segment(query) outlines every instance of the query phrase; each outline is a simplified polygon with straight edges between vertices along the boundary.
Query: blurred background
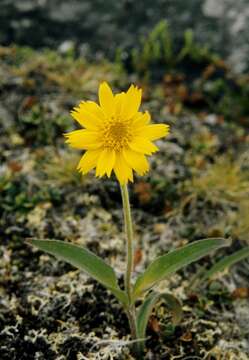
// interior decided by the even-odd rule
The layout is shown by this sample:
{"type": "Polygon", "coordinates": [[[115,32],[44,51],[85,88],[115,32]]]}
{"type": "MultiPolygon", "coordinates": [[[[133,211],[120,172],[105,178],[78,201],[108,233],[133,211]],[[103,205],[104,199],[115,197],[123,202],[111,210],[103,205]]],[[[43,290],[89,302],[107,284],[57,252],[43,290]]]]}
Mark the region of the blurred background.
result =
{"type": "Polygon", "coordinates": [[[171,124],[171,134],[157,143],[161,150],[150,159],[151,171],[144,177],[136,177],[130,189],[136,236],[135,273],[142,272],[153,258],[180,246],[205,237],[232,237],[233,245],[188,267],[160,285],[159,291],[169,290],[182,301],[185,320],[175,328],[164,304],[155,310],[149,324],[146,359],[172,359],[247,360],[249,356],[249,317],[248,258],[238,261],[215,280],[199,285],[195,274],[204,272],[218,261],[238,251],[248,251],[249,223],[249,6],[248,0],[166,0],[121,1],[107,0],[0,0],[0,299],[0,360],[31,360],[132,359],[128,347],[100,343],[104,340],[129,340],[127,319],[111,294],[93,280],[70,266],[30,247],[24,240],[29,237],[59,239],[85,246],[114,266],[122,286],[125,263],[125,252],[120,192],[115,177],[98,180],[91,174],[83,177],[75,170],[82,153],[65,146],[63,133],[78,128],[70,116],[70,110],[81,100],[96,100],[99,83],[105,79],[117,93],[134,83],[143,88],[142,110],[150,110],[153,122],[171,124]]]}
{"type": "Polygon", "coordinates": [[[75,46],[81,55],[93,58],[104,56],[113,59],[118,48],[122,49],[122,55],[124,59],[129,56],[129,51],[138,44],[141,38],[146,37],[159,21],[166,20],[171,30],[173,40],[180,46],[182,39],[182,34],[186,29],[190,28],[194,31],[196,40],[200,43],[208,44],[213,50],[217,51],[229,61],[237,71],[244,71],[248,69],[249,47],[249,5],[247,0],[234,1],[230,0],[189,0],[184,2],[179,0],[156,0],[152,2],[148,0],[139,1],[127,0],[116,1],[110,0],[74,0],[70,1],[60,0],[24,0],[20,1],[8,0],[1,0],[0,29],[0,42],[5,45],[15,43],[21,45],[26,45],[36,48],[49,47],[55,49],[65,50],[70,46],[75,46]]]}

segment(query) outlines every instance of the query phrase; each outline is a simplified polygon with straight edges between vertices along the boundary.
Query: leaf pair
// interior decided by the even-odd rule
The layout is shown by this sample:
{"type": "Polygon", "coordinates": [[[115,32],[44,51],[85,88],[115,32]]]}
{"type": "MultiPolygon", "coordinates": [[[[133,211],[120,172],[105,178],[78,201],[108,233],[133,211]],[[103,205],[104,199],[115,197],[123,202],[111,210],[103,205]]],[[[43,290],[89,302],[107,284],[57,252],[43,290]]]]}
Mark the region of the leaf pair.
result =
{"type": "MultiPolygon", "coordinates": [[[[54,240],[43,240],[31,239],[29,243],[55,256],[60,259],[64,260],[84,271],[111,291],[123,305],[128,306],[128,300],[125,292],[119,288],[116,275],[113,269],[100,258],[88,250],[79,246],[62,241],[54,240]]],[[[220,238],[208,239],[200,240],[176,250],[170,252],[154,260],[145,271],[142,275],[139,276],[135,284],[133,292],[133,303],[145,291],[153,287],[159,282],[178,270],[194,261],[195,261],[215,250],[220,247],[230,245],[227,240],[220,238]]]]}
{"type": "MultiPolygon", "coordinates": [[[[129,303],[127,294],[119,287],[116,275],[112,267],[107,264],[100,258],[88,250],[73,244],[62,241],[54,240],[45,240],[29,239],[31,244],[59,258],[84,271],[111,291],[129,312],[129,307],[146,291],[150,289],[159,282],[183,267],[221,247],[228,246],[231,242],[222,238],[212,238],[197,241],[193,243],[177,249],[155,259],[144,272],[137,279],[133,288],[132,303],[129,303]]],[[[137,337],[141,339],[145,338],[147,324],[152,310],[159,300],[163,300],[167,304],[173,315],[173,323],[179,323],[182,313],[180,302],[169,294],[163,294],[152,292],[147,297],[139,308],[136,318],[136,323],[137,337]]],[[[140,355],[143,351],[144,345],[144,341],[140,341],[138,345],[140,355]]]]}

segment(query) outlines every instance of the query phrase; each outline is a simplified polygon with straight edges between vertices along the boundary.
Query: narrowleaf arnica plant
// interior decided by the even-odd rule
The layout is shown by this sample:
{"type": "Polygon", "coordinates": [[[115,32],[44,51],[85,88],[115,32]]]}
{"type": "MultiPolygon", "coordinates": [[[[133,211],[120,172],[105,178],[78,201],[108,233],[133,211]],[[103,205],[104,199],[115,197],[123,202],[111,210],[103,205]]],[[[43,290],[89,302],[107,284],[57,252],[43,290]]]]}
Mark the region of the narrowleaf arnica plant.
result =
{"type": "Polygon", "coordinates": [[[124,276],[124,290],[119,287],[115,270],[103,260],[87,249],[63,241],[30,239],[31,243],[39,248],[68,262],[84,271],[111,291],[122,305],[129,321],[134,346],[133,351],[138,359],[143,356],[146,334],[146,328],[151,312],[158,301],[163,300],[172,312],[174,322],[178,323],[181,318],[181,306],[178,300],[172,295],[168,293],[161,293],[151,290],[161,281],[183,267],[223,246],[227,246],[229,242],[221,238],[204,239],[182,247],[156,258],[137,279],[133,278],[134,245],[132,221],[127,182],[133,181],[133,170],[139,175],[145,174],[149,169],[147,157],[159,150],[153,141],[166,136],[169,131],[169,126],[164,124],[151,124],[150,112],[140,112],[139,108],[141,103],[142,91],[133,85],[127,91],[114,95],[107,83],[103,82],[99,88],[99,105],[91,101],[84,101],[72,110],[72,117],[81,125],[81,129],[65,134],[66,141],[71,147],[85,151],[78,165],[78,169],[83,175],[96,168],[96,177],[110,176],[114,173],[119,183],[122,197],[125,229],[127,238],[126,243],[126,270],[124,276]],[[138,298],[140,305],[136,307],[138,298]]]}

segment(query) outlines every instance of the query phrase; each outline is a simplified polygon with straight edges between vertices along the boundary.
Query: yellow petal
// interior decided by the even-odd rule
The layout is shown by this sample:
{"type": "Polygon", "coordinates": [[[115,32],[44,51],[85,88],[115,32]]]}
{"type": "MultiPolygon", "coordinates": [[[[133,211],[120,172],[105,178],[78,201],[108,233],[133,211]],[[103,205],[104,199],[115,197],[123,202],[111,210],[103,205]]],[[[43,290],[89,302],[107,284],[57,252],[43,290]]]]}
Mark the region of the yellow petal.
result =
{"type": "Polygon", "coordinates": [[[132,126],[137,128],[145,126],[149,124],[151,119],[150,113],[147,111],[144,113],[138,112],[134,117],[132,122],[132,126]]]}
{"type": "Polygon", "coordinates": [[[120,115],[123,110],[123,108],[125,104],[124,101],[125,103],[125,98],[126,94],[123,92],[118,94],[117,93],[114,97],[115,109],[115,114],[116,116],[120,116],[120,115]]]}
{"type": "Polygon", "coordinates": [[[130,148],[127,148],[123,150],[123,154],[124,158],[128,164],[130,166],[140,175],[144,175],[149,169],[149,165],[148,161],[144,155],[142,154],[129,149],[130,148]]]}
{"type": "Polygon", "coordinates": [[[118,152],[120,153],[116,153],[116,160],[114,168],[114,171],[117,178],[121,185],[122,185],[128,182],[129,179],[132,183],[133,181],[133,175],[131,167],[128,165],[123,156],[122,153],[118,152]]]}
{"type": "Polygon", "coordinates": [[[102,119],[96,115],[96,111],[93,111],[95,107],[90,104],[86,102],[81,102],[79,106],[74,108],[74,109],[71,113],[72,117],[82,126],[90,130],[91,130],[95,131],[100,129],[103,124],[103,119],[102,119]]]}
{"type": "Polygon", "coordinates": [[[102,145],[101,141],[97,132],[95,132],[83,129],[84,130],[76,130],[65,134],[66,140],[67,138],[66,143],[68,143],[71,147],[79,149],[96,149],[101,147],[102,145]]]}
{"type": "Polygon", "coordinates": [[[121,116],[122,115],[125,119],[129,119],[131,118],[137,113],[141,103],[142,94],[142,90],[140,89],[139,89],[133,85],[132,84],[125,95],[124,107],[123,107],[121,116]]]}
{"type": "Polygon", "coordinates": [[[159,150],[157,146],[147,139],[140,136],[141,137],[138,136],[134,137],[133,141],[129,143],[129,147],[134,151],[148,155],[150,155],[155,152],[159,150]]]}
{"type": "Polygon", "coordinates": [[[77,169],[84,174],[88,173],[91,170],[96,167],[98,159],[101,153],[101,150],[99,149],[95,150],[87,150],[82,157],[78,165],[77,169]]]}
{"type": "Polygon", "coordinates": [[[115,106],[114,101],[114,97],[111,89],[107,83],[105,82],[104,82],[100,84],[99,89],[99,99],[100,105],[104,112],[108,117],[110,117],[114,114],[115,106]]]}
{"type": "Polygon", "coordinates": [[[102,177],[106,173],[109,178],[110,176],[115,163],[115,157],[116,159],[115,151],[111,149],[107,149],[106,147],[101,153],[99,157],[96,169],[96,176],[102,177]]]}
{"type": "Polygon", "coordinates": [[[164,124],[151,124],[153,125],[149,125],[139,128],[136,133],[138,136],[142,136],[147,138],[150,140],[155,140],[165,136],[169,133],[169,126],[164,124]]]}
{"type": "Polygon", "coordinates": [[[86,101],[85,103],[84,101],[84,106],[85,106],[87,111],[92,113],[97,117],[103,121],[106,119],[105,113],[103,111],[100,106],[96,103],[92,101],[86,101]]]}

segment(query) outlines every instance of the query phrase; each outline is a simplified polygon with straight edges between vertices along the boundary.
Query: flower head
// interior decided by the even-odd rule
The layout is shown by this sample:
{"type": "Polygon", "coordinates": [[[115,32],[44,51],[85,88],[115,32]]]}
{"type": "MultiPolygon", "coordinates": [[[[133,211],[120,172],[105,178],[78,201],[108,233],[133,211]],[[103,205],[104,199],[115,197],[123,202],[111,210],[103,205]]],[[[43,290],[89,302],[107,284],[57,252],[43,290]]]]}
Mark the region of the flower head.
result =
{"type": "Polygon", "coordinates": [[[96,167],[96,177],[101,177],[106,174],[109,178],[113,170],[121,185],[133,180],[133,169],[140,175],[144,175],[149,169],[149,164],[146,156],[158,151],[158,147],[151,142],[167,135],[169,131],[169,126],[164,124],[150,124],[150,114],[147,112],[139,112],[139,108],[141,103],[142,90],[132,85],[130,87],[127,92],[122,92],[113,96],[112,91],[106,82],[102,82],[99,88],[99,101],[100,105],[91,101],[82,101],[71,113],[73,118],[84,128],[65,134],[67,143],[74,148],[86,150],[78,165],[78,170],[85,174],[96,167]]]}

